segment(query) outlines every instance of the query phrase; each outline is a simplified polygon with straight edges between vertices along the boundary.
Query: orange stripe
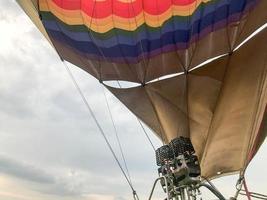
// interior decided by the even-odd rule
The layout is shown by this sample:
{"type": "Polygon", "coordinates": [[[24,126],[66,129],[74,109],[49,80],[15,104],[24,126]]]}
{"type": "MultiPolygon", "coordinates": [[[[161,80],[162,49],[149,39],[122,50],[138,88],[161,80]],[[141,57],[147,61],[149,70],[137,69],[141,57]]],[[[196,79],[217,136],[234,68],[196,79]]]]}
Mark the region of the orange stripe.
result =
{"type": "Polygon", "coordinates": [[[40,10],[53,13],[55,16],[65,23],[69,25],[85,25],[92,30],[100,33],[104,33],[110,30],[115,28],[132,31],[136,30],[140,26],[145,23],[149,26],[154,27],[160,27],[166,21],[173,16],[187,16],[191,15],[202,2],[207,2],[211,0],[198,0],[193,4],[186,6],[176,6],[174,5],[166,11],[160,15],[152,15],[144,12],[139,14],[134,18],[124,18],[115,15],[111,15],[105,18],[100,19],[96,18],[92,18],[82,11],[80,10],[65,10],[59,7],[52,1],[40,0],[40,10]]]}

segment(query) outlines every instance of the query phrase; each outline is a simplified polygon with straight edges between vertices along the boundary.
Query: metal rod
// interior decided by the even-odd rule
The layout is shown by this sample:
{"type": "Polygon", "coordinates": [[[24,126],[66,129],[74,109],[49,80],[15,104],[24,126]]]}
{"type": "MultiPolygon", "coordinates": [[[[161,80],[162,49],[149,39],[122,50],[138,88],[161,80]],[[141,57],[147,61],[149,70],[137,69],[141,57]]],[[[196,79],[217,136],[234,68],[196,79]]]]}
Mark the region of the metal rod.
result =
{"type": "MultiPolygon", "coordinates": [[[[251,192],[249,193],[257,196],[261,196],[267,198],[267,195],[262,194],[254,192],[251,192]]],[[[246,191],[244,190],[240,190],[244,192],[246,191]]]]}
{"type": "Polygon", "coordinates": [[[148,200],[151,200],[152,196],[154,192],[155,187],[157,183],[161,178],[162,177],[158,178],[154,181],[154,182],[150,195],[148,200]]]}
{"type": "Polygon", "coordinates": [[[214,189],[218,190],[216,186],[207,178],[203,177],[203,179],[207,181],[207,183],[213,187],[214,189]]]}
{"type": "Polygon", "coordinates": [[[155,187],[158,181],[163,179],[165,183],[167,192],[167,200],[170,200],[169,192],[167,191],[169,191],[168,184],[166,177],[161,177],[157,178],[154,182],[150,195],[148,200],[151,200],[152,196],[154,192],[155,187]]]}
{"type": "Polygon", "coordinates": [[[133,191],[133,196],[134,200],[139,200],[139,198],[136,192],[137,191],[133,191]]]}
{"type": "Polygon", "coordinates": [[[211,186],[207,184],[203,183],[200,183],[199,186],[199,188],[203,186],[204,187],[205,187],[209,190],[216,196],[221,200],[226,200],[224,196],[217,190],[211,186]]]}
{"type": "MultiPolygon", "coordinates": [[[[251,194],[249,195],[252,197],[258,199],[267,200],[267,198],[265,197],[255,195],[251,194]]],[[[239,193],[240,195],[247,196],[247,194],[245,193],[239,193]]]]}
{"type": "Polygon", "coordinates": [[[180,188],[181,198],[181,200],[185,200],[185,197],[184,188],[180,188]]]}
{"type": "Polygon", "coordinates": [[[188,200],[191,200],[189,190],[187,186],[186,191],[188,200]]]}
{"type": "Polygon", "coordinates": [[[167,200],[170,200],[169,191],[168,193],[169,189],[168,182],[167,183],[167,179],[164,175],[163,179],[164,177],[165,186],[166,184],[167,196],[167,200]]]}

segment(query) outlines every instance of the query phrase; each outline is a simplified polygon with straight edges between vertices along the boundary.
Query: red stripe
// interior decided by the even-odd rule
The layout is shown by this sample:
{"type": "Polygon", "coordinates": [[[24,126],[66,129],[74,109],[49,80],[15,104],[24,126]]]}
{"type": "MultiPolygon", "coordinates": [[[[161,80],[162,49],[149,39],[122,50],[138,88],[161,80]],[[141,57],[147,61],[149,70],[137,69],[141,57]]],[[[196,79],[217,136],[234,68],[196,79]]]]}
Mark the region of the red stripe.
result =
{"type": "Polygon", "coordinates": [[[51,0],[58,6],[66,10],[81,10],[86,13],[86,14],[95,18],[103,18],[111,15],[112,14],[126,18],[132,18],[134,17],[143,11],[152,15],[158,15],[163,13],[171,7],[171,5],[179,5],[185,6],[191,4],[197,0],[136,0],[131,3],[125,3],[115,0],[96,1],[92,0],[51,0]]]}

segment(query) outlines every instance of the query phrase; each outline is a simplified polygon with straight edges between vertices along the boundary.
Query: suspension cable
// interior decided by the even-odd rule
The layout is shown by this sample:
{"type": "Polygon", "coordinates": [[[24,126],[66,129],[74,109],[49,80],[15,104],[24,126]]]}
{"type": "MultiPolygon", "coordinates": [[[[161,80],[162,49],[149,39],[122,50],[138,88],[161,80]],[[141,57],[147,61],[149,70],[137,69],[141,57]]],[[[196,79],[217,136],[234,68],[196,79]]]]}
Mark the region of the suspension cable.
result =
{"type": "Polygon", "coordinates": [[[103,130],[94,113],[92,109],[84,95],[81,89],[71,71],[66,62],[62,59],[60,60],[62,60],[65,67],[72,81],[80,95],[89,112],[97,126],[106,143],[116,162],[124,176],[134,195],[135,193],[136,195],[136,191],[135,191],[131,182],[127,176],[124,170],[115,153],[103,130]]]}
{"type": "MultiPolygon", "coordinates": [[[[137,116],[136,118],[139,123],[139,124],[141,127],[146,137],[154,151],[156,151],[156,149],[152,142],[152,141],[144,127],[141,121],[137,116]]],[[[119,88],[123,88],[122,87],[119,81],[117,79],[117,83],[119,87],[119,88]]]]}
{"type": "MultiPolygon", "coordinates": [[[[97,126],[107,145],[121,171],[127,182],[132,191],[134,199],[140,200],[139,199],[138,195],[133,186],[131,181],[127,176],[113,149],[107,138],[94,113],[87,100],[84,95],[71,71],[67,64],[63,58],[60,53],[54,45],[54,48],[61,61],[62,61],[73,83],[75,87],[79,93],[83,101],[97,126]]],[[[41,16],[39,12],[39,3],[38,5],[38,12],[40,16],[41,16]]],[[[57,27],[61,30],[61,28],[57,23],[57,27]]],[[[105,57],[103,53],[104,59],[105,57]]],[[[41,17],[40,20],[42,20],[41,17]]],[[[91,30],[90,33],[91,35],[91,30]]],[[[100,52],[102,52],[101,50],[100,52]]],[[[96,46],[97,48],[97,45],[96,46]]]]}
{"type": "Polygon", "coordinates": [[[152,147],[154,151],[156,151],[155,147],[152,142],[152,141],[144,127],[140,119],[136,117],[145,135],[152,147]]]}
{"type": "Polygon", "coordinates": [[[122,147],[119,137],[117,129],[115,125],[114,119],[110,108],[110,105],[109,105],[107,97],[104,86],[101,88],[103,88],[103,92],[105,97],[106,104],[108,109],[109,115],[112,122],[113,127],[116,137],[116,138],[120,151],[124,164],[124,166],[126,170],[126,172],[128,176],[129,180],[131,183],[132,185],[132,182],[131,177],[129,172],[128,167],[122,147]]]}

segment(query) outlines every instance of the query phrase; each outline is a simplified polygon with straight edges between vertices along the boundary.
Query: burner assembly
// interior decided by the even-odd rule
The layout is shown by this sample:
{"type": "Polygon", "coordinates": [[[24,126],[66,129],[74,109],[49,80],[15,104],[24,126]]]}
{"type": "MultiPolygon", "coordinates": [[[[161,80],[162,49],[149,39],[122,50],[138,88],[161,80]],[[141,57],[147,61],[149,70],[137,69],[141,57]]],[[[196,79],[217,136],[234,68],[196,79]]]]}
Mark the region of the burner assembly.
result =
{"type": "Polygon", "coordinates": [[[208,189],[221,200],[225,200],[221,193],[214,188],[207,184],[205,184],[201,178],[201,171],[199,162],[193,146],[190,139],[191,138],[179,137],[174,139],[168,144],[161,147],[156,150],[156,162],[158,167],[159,165],[158,171],[159,177],[154,183],[152,191],[150,195],[149,200],[151,199],[156,183],[159,181],[164,191],[167,195],[167,200],[176,200],[180,199],[183,200],[192,199],[196,199],[200,192],[199,188],[203,186],[208,189]]]}
{"type": "Polygon", "coordinates": [[[167,145],[162,146],[156,150],[156,160],[158,167],[158,173],[160,177],[165,177],[165,179],[161,179],[161,184],[164,191],[170,195],[170,199],[178,195],[181,195],[181,190],[187,186],[192,185],[196,185],[200,180],[200,168],[199,163],[192,144],[189,138],[180,137],[174,139],[167,145]]]}

